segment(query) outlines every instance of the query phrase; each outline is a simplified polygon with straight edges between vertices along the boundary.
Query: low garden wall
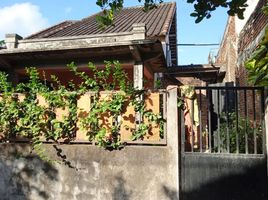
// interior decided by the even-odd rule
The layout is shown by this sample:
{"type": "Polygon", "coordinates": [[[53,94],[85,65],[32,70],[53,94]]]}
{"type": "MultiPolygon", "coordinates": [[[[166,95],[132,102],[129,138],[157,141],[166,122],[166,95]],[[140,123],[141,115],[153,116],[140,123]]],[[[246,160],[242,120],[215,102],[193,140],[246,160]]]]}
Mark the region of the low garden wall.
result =
{"type": "Polygon", "coordinates": [[[153,200],[178,199],[179,189],[179,161],[178,132],[177,89],[176,85],[167,87],[166,116],[166,143],[161,145],[152,144],[132,145],[126,146],[120,150],[109,151],[90,144],[55,144],[51,143],[43,144],[46,153],[54,162],[45,161],[35,154],[31,152],[33,148],[27,143],[4,143],[0,144],[0,193],[1,199],[20,199],[24,200],[53,199],[77,199],[81,200],[86,199],[112,199],[137,200],[144,199],[153,200]]]}
{"type": "Polygon", "coordinates": [[[18,199],[25,200],[31,199],[35,200],[40,199],[60,199],[64,200],[73,199],[81,200],[96,199],[125,199],[123,200],[133,199],[137,200],[144,199],[149,199],[154,200],[161,199],[174,199],[177,192],[172,180],[176,174],[176,165],[174,164],[171,152],[168,147],[142,146],[130,146],[118,151],[108,151],[95,146],[85,145],[59,145],[61,146],[45,145],[50,156],[57,160],[61,159],[62,164],[52,164],[45,162],[38,157],[30,154],[31,148],[27,145],[15,144],[8,144],[6,145],[1,145],[0,162],[0,174],[1,172],[0,191],[1,199],[18,199]],[[62,157],[58,157],[57,154],[62,157]]]}

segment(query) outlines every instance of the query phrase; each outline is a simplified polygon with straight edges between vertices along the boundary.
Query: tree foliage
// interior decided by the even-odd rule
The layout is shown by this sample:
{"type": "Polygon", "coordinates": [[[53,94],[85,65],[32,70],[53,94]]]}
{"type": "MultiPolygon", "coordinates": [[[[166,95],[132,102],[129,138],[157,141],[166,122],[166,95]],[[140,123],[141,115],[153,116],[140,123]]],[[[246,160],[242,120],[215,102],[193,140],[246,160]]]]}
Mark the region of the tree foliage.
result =
{"type": "MultiPolygon", "coordinates": [[[[248,0],[187,0],[187,3],[193,4],[194,10],[190,15],[195,18],[195,22],[197,23],[201,22],[204,18],[210,18],[213,11],[220,7],[223,7],[227,9],[227,13],[232,16],[237,15],[240,19],[244,18],[243,14],[247,6],[246,1],[248,0]]],[[[103,15],[97,16],[97,20],[101,27],[104,28],[108,26],[113,24],[114,16],[114,14],[122,9],[124,4],[124,0],[96,0],[96,4],[103,10],[103,15]]],[[[163,0],[138,0],[139,3],[143,2],[144,6],[144,11],[146,12],[152,9],[157,8],[158,3],[163,3],[163,0]]]]}
{"type": "Polygon", "coordinates": [[[237,15],[240,19],[243,19],[244,17],[243,12],[244,14],[245,9],[248,5],[246,4],[247,0],[187,0],[188,3],[192,3],[194,6],[194,12],[190,14],[191,16],[196,18],[195,22],[197,23],[201,22],[204,18],[208,18],[207,19],[211,17],[211,13],[215,10],[220,7],[226,8],[227,9],[227,13],[231,16],[237,15]]]}

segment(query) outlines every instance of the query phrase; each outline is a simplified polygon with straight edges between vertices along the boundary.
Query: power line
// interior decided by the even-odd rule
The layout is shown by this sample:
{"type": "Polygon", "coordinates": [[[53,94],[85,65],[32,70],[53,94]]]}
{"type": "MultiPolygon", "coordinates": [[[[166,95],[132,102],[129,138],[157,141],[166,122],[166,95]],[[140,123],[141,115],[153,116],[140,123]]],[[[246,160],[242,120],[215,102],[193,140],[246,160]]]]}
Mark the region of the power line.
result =
{"type": "Polygon", "coordinates": [[[217,46],[221,45],[217,43],[200,43],[196,44],[192,43],[193,44],[187,43],[180,43],[176,45],[179,46],[217,46]]]}

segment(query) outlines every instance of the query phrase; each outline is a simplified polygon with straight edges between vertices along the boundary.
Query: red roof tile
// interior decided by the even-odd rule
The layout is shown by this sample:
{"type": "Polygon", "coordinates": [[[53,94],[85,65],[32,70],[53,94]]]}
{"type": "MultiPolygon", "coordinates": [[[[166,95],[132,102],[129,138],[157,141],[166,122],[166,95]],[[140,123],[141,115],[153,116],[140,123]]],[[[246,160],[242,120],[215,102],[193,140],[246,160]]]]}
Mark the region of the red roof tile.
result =
{"type": "Polygon", "coordinates": [[[110,26],[103,30],[99,28],[96,20],[96,16],[101,13],[97,13],[81,20],[77,21],[66,21],[51,27],[47,29],[32,35],[24,39],[52,38],[59,37],[90,35],[110,33],[129,32],[132,30],[132,25],[135,23],[145,23],[147,31],[147,37],[152,38],[156,36],[165,36],[168,32],[175,14],[176,8],[176,2],[171,3],[163,3],[159,5],[157,9],[154,9],[147,12],[143,12],[143,7],[135,7],[125,8],[115,14],[114,26],[110,26]]]}

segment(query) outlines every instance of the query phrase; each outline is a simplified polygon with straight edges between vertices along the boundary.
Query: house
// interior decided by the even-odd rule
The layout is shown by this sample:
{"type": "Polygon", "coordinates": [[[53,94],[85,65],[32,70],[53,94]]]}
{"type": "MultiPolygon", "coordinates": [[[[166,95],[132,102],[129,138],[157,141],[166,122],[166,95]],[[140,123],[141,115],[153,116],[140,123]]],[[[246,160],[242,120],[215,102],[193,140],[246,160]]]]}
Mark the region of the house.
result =
{"type": "Polygon", "coordinates": [[[198,64],[192,65],[194,64],[190,65],[180,65],[177,67],[173,67],[167,68],[165,75],[166,75],[166,79],[171,81],[173,78],[173,84],[175,83],[180,86],[184,85],[203,86],[207,86],[207,85],[216,83],[221,82],[225,74],[225,72],[220,70],[221,69],[220,65],[202,64],[198,64]]]}
{"type": "MultiPolygon", "coordinates": [[[[250,86],[248,79],[248,73],[245,67],[245,63],[250,59],[253,53],[258,47],[264,35],[268,22],[268,17],[262,12],[262,8],[268,3],[268,0],[264,0],[260,1],[256,0],[248,0],[247,2],[248,6],[244,14],[246,19],[241,20],[231,15],[228,19],[224,34],[218,54],[216,58],[216,64],[221,64],[226,72],[223,82],[226,84],[245,87],[250,86]]],[[[238,111],[240,116],[251,121],[257,120],[257,123],[260,123],[262,117],[257,114],[263,112],[264,102],[264,93],[257,93],[255,89],[248,90],[250,91],[242,90],[237,91],[235,94],[228,94],[234,98],[234,102],[238,102],[237,108],[230,107],[238,111]]]]}
{"type": "MultiPolygon", "coordinates": [[[[54,157],[59,158],[62,164],[50,168],[45,161],[29,156],[34,162],[25,159],[20,162],[12,161],[20,158],[11,155],[7,149],[16,152],[16,148],[20,149],[27,154],[31,148],[28,144],[23,144],[21,149],[19,144],[0,144],[1,154],[0,166],[4,168],[5,176],[1,180],[4,189],[0,191],[2,197],[8,199],[114,199],[178,199],[179,193],[178,119],[177,104],[177,87],[170,87],[164,94],[165,98],[152,101],[148,103],[148,107],[155,103],[158,110],[162,107],[166,115],[166,137],[160,141],[150,141],[146,144],[139,140],[135,145],[131,145],[119,151],[107,151],[85,141],[81,139],[81,132],[75,135],[76,140],[74,145],[64,145],[58,146],[49,144],[45,144],[48,153],[54,157]],[[4,158],[13,159],[10,163],[25,163],[19,172],[14,173],[13,166],[9,168],[5,163],[10,162],[4,158]],[[25,178],[24,171],[30,171],[25,178]],[[22,184],[17,183],[23,179],[22,184]]],[[[30,36],[23,38],[15,34],[6,34],[6,49],[0,50],[0,69],[8,72],[13,83],[24,81],[26,77],[24,68],[28,66],[34,66],[42,73],[46,73],[46,81],[50,81],[50,74],[58,76],[63,85],[73,78],[75,83],[79,83],[65,65],[74,61],[79,69],[89,73],[87,68],[88,62],[94,63],[98,68],[102,68],[105,60],[118,60],[134,85],[139,88],[143,88],[143,79],[148,79],[146,87],[153,87],[154,82],[166,68],[177,64],[176,27],[176,3],[163,3],[157,8],[145,13],[141,7],[126,8],[117,13],[114,22],[115,26],[111,26],[104,30],[99,30],[95,14],[79,21],[66,21],[30,36]]],[[[90,111],[92,97],[89,93],[79,97],[76,104],[78,111],[90,111]]],[[[135,121],[136,114],[133,106],[130,112],[126,111],[128,116],[122,116],[123,121],[131,120],[135,121]]],[[[103,116],[103,124],[113,123],[114,116],[109,117],[103,116]]]]}
{"type": "MultiPolygon", "coordinates": [[[[160,4],[157,9],[144,12],[142,7],[137,7],[125,8],[115,14],[114,24],[104,29],[100,29],[96,21],[96,16],[102,13],[98,13],[77,21],[65,21],[24,38],[16,34],[7,34],[5,40],[7,48],[0,51],[0,69],[6,71],[10,74],[11,80],[15,83],[22,81],[26,78],[24,68],[30,66],[37,67],[41,72],[45,72],[48,82],[51,74],[57,75],[60,81],[64,84],[73,78],[71,73],[66,69],[66,65],[74,61],[81,70],[87,71],[86,67],[88,62],[92,62],[99,67],[103,66],[103,60],[119,60],[130,79],[134,81],[134,87],[143,88],[143,78],[148,80],[145,86],[150,88],[154,86],[154,81],[162,74],[158,74],[168,67],[177,65],[177,52],[176,17],[176,2],[160,4]]],[[[79,82],[77,79],[73,82],[79,82]]]]}

